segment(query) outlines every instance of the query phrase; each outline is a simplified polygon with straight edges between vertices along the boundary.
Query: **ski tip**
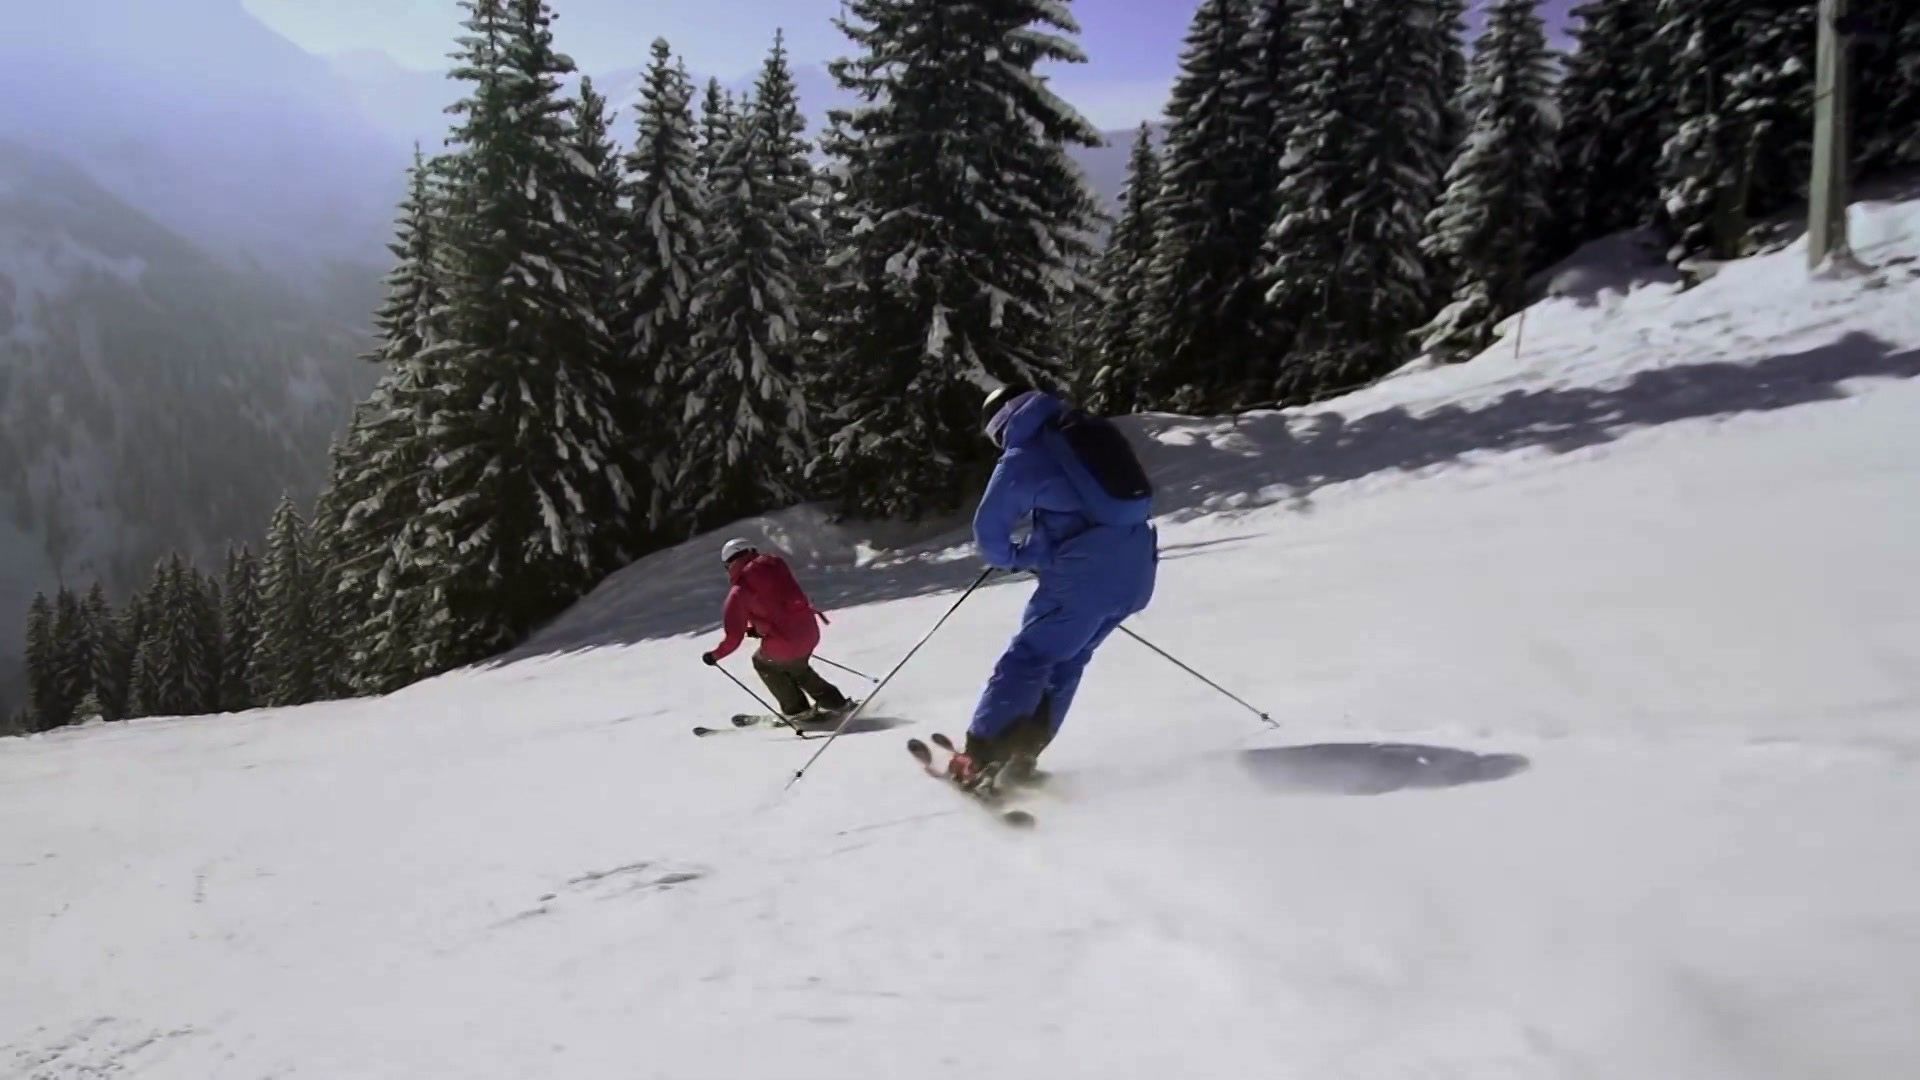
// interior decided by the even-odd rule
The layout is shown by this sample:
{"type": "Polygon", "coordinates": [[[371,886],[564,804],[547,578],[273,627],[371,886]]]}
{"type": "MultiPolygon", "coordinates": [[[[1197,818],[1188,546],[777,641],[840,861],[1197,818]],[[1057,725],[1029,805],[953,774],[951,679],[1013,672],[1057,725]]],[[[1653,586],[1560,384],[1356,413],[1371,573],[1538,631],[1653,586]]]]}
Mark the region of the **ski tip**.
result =
{"type": "Polygon", "coordinates": [[[931,735],[932,741],[944,750],[951,752],[957,752],[954,744],[951,739],[943,733],[935,733],[931,735]]]}
{"type": "Polygon", "coordinates": [[[910,738],[907,747],[910,754],[923,765],[930,765],[932,758],[931,750],[926,744],[917,738],[910,738]]]}
{"type": "Polygon", "coordinates": [[[1008,825],[1019,828],[1031,828],[1037,823],[1033,815],[1023,810],[1007,810],[1002,815],[1002,820],[1008,825]]]}
{"type": "Polygon", "coordinates": [[[702,726],[697,726],[692,729],[692,734],[697,737],[705,737],[715,733],[714,729],[707,728],[702,726]]]}

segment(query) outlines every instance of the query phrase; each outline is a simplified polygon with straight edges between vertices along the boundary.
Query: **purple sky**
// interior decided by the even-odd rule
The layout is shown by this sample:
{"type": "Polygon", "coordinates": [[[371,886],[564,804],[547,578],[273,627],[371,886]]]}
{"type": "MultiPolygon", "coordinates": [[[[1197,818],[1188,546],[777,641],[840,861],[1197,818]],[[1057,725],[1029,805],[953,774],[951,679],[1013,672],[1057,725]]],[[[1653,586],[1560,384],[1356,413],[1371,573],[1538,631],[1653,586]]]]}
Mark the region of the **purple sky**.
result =
{"type": "MultiPolygon", "coordinates": [[[[641,66],[653,37],[666,36],[694,70],[729,78],[745,75],[758,65],[775,26],[784,27],[796,62],[822,63],[846,52],[847,42],[829,22],[840,10],[839,0],[554,0],[559,42],[587,71],[611,71],[641,66]]],[[[1091,62],[1058,70],[1054,76],[1058,90],[1103,128],[1126,127],[1159,112],[1174,73],[1184,34],[1199,0],[1074,0],[1071,7],[1084,29],[1080,40],[1091,62]]],[[[410,67],[439,70],[456,32],[457,10],[453,0],[241,0],[250,11],[310,51],[325,53],[379,49],[410,67]]],[[[1550,18],[1560,23],[1577,0],[1543,0],[1550,18]]]]}

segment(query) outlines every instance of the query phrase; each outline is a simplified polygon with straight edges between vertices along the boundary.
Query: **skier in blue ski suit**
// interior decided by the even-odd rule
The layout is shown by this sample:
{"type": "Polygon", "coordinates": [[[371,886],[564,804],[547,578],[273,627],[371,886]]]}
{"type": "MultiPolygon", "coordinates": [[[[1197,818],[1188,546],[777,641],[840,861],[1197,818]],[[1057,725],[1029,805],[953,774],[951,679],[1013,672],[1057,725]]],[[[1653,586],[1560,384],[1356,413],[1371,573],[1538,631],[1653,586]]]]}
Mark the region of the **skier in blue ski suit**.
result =
{"type": "Polygon", "coordinates": [[[995,568],[1036,573],[1038,585],[1026,608],[1020,629],[998,662],[982,694],[969,729],[966,749],[951,769],[964,782],[969,771],[1005,761],[1026,769],[1059,731],[1070,710],[1084,670],[1096,650],[1124,620],[1147,607],[1154,591],[1158,563],[1157,536],[1151,525],[1151,492],[1132,457],[1109,428],[1108,458],[1125,458],[1115,471],[1085,459],[1061,428],[1078,417],[1060,397],[1036,391],[1005,387],[989,397],[987,433],[1003,452],[974,518],[974,539],[983,560],[995,568]],[[1110,475],[1132,469],[1139,486],[1114,495],[1110,475]],[[1014,532],[1023,522],[1031,525],[1026,539],[1016,541],[1014,532]]]}

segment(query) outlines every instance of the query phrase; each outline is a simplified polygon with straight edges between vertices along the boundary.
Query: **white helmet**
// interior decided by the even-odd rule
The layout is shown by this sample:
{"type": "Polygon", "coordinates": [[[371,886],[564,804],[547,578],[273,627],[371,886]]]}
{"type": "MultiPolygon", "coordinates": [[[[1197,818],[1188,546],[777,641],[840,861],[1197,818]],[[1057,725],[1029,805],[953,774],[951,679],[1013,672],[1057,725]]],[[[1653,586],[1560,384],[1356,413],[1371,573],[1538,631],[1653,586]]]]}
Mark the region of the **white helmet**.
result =
{"type": "Polygon", "coordinates": [[[741,538],[733,538],[725,542],[722,549],[722,558],[723,564],[730,564],[738,557],[757,553],[757,549],[751,541],[741,538]]]}

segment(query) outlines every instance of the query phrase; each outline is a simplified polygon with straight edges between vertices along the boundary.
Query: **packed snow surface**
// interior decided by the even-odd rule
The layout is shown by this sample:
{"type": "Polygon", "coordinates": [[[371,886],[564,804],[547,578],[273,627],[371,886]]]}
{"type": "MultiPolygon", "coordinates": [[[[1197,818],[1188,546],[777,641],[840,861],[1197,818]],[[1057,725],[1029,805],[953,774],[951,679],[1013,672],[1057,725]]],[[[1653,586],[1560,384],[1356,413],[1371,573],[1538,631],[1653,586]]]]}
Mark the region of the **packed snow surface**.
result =
{"type": "MultiPolygon", "coordinates": [[[[724,589],[716,537],[637,563],[503,664],[440,678],[379,701],[80,729],[0,743],[0,1074],[27,1077],[1128,1077],[1766,1080],[1913,1077],[1920,1036],[1920,204],[1859,205],[1855,236],[1870,275],[1809,279],[1802,247],[1729,265],[1693,290],[1636,270],[1628,241],[1587,253],[1489,354],[1458,368],[1412,368],[1364,393],[1301,410],[1208,421],[1154,415],[1130,422],[1163,486],[1162,588],[1133,628],[1275,716],[1274,730],[1125,638],[1099,655],[1021,833],[921,775],[902,748],[908,735],[958,734],[1030,586],[1011,580],[979,592],[799,784],[784,786],[816,747],[769,731],[690,737],[751,703],[701,664],[724,589]]],[[[780,544],[832,615],[824,655],[876,674],[889,670],[978,572],[958,532],[858,532],[803,508],[732,529],[780,544]]]]}

